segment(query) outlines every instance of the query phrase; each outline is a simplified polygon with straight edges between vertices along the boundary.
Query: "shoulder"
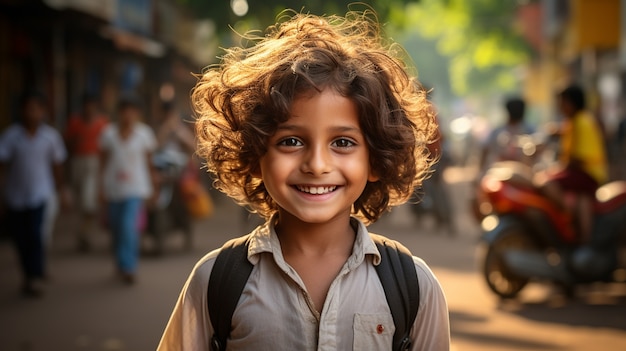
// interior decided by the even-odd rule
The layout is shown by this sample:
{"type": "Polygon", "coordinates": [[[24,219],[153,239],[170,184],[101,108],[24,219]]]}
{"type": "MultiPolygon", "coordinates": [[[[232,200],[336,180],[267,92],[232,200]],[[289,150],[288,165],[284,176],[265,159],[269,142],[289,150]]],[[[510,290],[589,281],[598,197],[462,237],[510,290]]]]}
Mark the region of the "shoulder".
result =
{"type": "Polygon", "coordinates": [[[204,306],[206,302],[209,283],[216,261],[220,253],[227,247],[232,246],[233,243],[240,242],[240,238],[236,238],[228,241],[222,246],[208,253],[197,262],[191,272],[185,285],[184,294],[188,297],[189,301],[195,304],[200,304],[204,306]]]}
{"type": "Polygon", "coordinates": [[[57,131],[57,129],[50,125],[46,123],[42,123],[39,127],[42,131],[43,132],[50,135],[57,135],[61,134],[57,131]]]}
{"type": "Polygon", "coordinates": [[[110,135],[116,131],[116,124],[113,123],[105,125],[103,131],[103,135],[110,135]]]}
{"type": "Polygon", "coordinates": [[[14,138],[20,135],[22,131],[23,130],[21,126],[16,123],[10,125],[0,133],[0,138],[3,139],[7,139],[14,138]]]}
{"type": "MultiPolygon", "coordinates": [[[[436,291],[441,290],[440,284],[433,272],[426,262],[417,256],[413,256],[413,260],[415,267],[420,289],[420,294],[424,296],[431,296],[436,291]]],[[[439,293],[432,297],[438,298],[439,293]]],[[[425,300],[423,298],[420,304],[425,300]]],[[[443,298],[443,295],[439,296],[443,298]]]]}
{"type": "Polygon", "coordinates": [[[7,160],[11,152],[10,150],[14,149],[18,144],[19,146],[21,140],[19,127],[14,124],[8,127],[4,130],[0,132],[0,158],[3,162],[7,160]]]}
{"type": "Polygon", "coordinates": [[[199,260],[196,263],[188,276],[181,293],[181,303],[195,310],[203,311],[206,307],[207,296],[209,279],[217,257],[221,250],[221,247],[208,253],[199,260]]]}
{"type": "Polygon", "coordinates": [[[158,350],[198,350],[205,349],[208,344],[212,330],[208,314],[207,301],[207,294],[209,277],[214,263],[220,249],[210,252],[200,259],[192,270],[184,285],[159,344],[158,350]]]}
{"type": "MultiPolygon", "coordinates": [[[[395,245],[400,251],[404,251],[404,253],[410,255],[414,264],[420,290],[420,295],[424,297],[440,299],[438,298],[443,298],[442,289],[436,277],[430,268],[424,260],[412,254],[407,247],[398,241],[386,237],[381,235],[370,233],[370,236],[375,243],[385,242],[392,243],[390,246],[395,245]]],[[[425,299],[420,298],[420,306],[424,303],[425,299]]]]}
{"type": "MultiPolygon", "coordinates": [[[[246,245],[246,242],[252,238],[257,231],[256,229],[253,233],[231,239],[226,242],[219,248],[212,251],[207,254],[197,262],[192,271],[189,278],[189,285],[195,289],[200,290],[203,292],[202,296],[206,297],[206,292],[210,277],[218,257],[225,249],[240,245],[246,245]]],[[[227,255],[225,258],[226,265],[238,259],[238,256],[227,255]]],[[[255,251],[248,246],[246,255],[250,261],[249,255],[251,250],[255,251]]],[[[223,267],[227,267],[228,270],[229,267],[223,265],[223,267]]]]}
{"type": "Polygon", "coordinates": [[[44,123],[39,128],[41,129],[42,135],[46,138],[52,139],[55,143],[56,142],[62,139],[59,131],[53,127],[49,125],[44,123]]]}
{"type": "Polygon", "coordinates": [[[117,125],[114,123],[110,123],[112,124],[108,124],[103,127],[102,136],[103,138],[107,138],[109,139],[114,138],[117,134],[117,125]]]}
{"type": "Polygon", "coordinates": [[[370,233],[370,236],[374,242],[374,243],[385,242],[393,243],[399,250],[403,251],[407,254],[411,255],[415,268],[419,284],[420,291],[425,290],[429,290],[433,288],[433,287],[438,288],[439,284],[434,274],[430,268],[424,260],[412,254],[407,247],[397,240],[391,239],[381,235],[370,233]]]}
{"type": "Polygon", "coordinates": [[[152,135],[153,133],[153,131],[151,127],[146,124],[142,122],[141,122],[136,125],[136,127],[138,132],[144,135],[152,135]]]}
{"type": "Polygon", "coordinates": [[[112,123],[105,126],[104,127],[99,137],[99,142],[101,147],[105,149],[109,148],[112,145],[116,143],[117,130],[116,125],[112,123]]]}
{"type": "Polygon", "coordinates": [[[592,114],[586,111],[582,111],[577,114],[573,120],[573,124],[581,128],[588,128],[596,125],[597,124],[596,119],[592,114]]]}
{"type": "Polygon", "coordinates": [[[192,270],[187,283],[188,287],[196,292],[201,292],[201,296],[206,296],[206,292],[210,276],[217,257],[221,251],[221,247],[208,253],[204,256],[197,262],[192,270]]]}
{"type": "Polygon", "coordinates": [[[155,135],[152,128],[146,124],[142,122],[143,123],[138,123],[136,126],[137,135],[143,140],[149,144],[152,144],[156,142],[155,135]]]}

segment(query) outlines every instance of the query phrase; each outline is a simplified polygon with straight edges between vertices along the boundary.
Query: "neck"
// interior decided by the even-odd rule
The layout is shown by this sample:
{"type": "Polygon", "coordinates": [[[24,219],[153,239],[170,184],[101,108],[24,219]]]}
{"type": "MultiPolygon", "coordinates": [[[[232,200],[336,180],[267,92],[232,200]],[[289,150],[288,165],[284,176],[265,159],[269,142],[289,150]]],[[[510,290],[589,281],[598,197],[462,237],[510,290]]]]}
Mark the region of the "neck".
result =
{"type": "Polygon", "coordinates": [[[22,124],[25,130],[30,134],[34,134],[37,130],[39,126],[39,123],[27,122],[22,123],[22,124]]]}
{"type": "Polygon", "coordinates": [[[121,139],[125,140],[129,137],[132,132],[134,124],[135,123],[120,123],[118,128],[118,132],[121,138],[121,139]]]}
{"type": "Polygon", "coordinates": [[[122,131],[130,131],[133,127],[135,123],[130,121],[124,121],[119,123],[119,130],[122,131]]]}
{"type": "Polygon", "coordinates": [[[341,252],[351,253],[355,238],[355,229],[352,228],[349,216],[343,216],[324,223],[310,223],[304,222],[282,210],[279,214],[276,230],[284,253],[290,253],[297,252],[307,254],[324,255],[322,254],[341,252]]]}

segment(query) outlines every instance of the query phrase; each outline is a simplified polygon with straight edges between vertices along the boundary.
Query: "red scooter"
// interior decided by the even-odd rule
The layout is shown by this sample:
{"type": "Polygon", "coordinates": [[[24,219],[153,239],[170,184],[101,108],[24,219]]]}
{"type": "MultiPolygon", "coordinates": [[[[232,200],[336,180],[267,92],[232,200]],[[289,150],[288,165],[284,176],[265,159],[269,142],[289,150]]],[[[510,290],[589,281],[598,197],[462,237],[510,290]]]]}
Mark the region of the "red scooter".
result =
{"type": "Polygon", "coordinates": [[[572,296],[576,285],[600,281],[626,281],[626,268],[620,258],[626,247],[626,181],[611,182],[599,188],[596,194],[595,212],[591,242],[580,245],[576,233],[568,216],[543,195],[532,181],[533,172],[530,167],[514,162],[503,162],[496,164],[487,171],[480,183],[480,207],[482,213],[491,213],[482,220],[483,235],[482,240],[486,247],[483,265],[483,274],[488,286],[494,293],[503,298],[513,298],[532,280],[548,281],[563,287],[566,294],[572,296]]]}

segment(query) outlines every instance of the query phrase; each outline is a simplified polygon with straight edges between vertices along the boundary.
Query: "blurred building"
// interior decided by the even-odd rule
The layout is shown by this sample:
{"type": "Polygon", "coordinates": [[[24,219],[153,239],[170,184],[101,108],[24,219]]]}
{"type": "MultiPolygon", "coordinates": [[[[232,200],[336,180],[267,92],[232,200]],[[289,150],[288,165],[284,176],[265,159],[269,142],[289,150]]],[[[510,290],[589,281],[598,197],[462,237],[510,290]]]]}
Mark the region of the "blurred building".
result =
{"type": "Polygon", "coordinates": [[[553,114],[554,93],[568,84],[575,83],[583,85],[591,98],[591,105],[601,117],[609,135],[614,131],[624,112],[621,107],[626,89],[626,0],[538,0],[529,2],[521,6],[518,14],[522,30],[528,41],[536,50],[537,55],[528,72],[526,83],[526,94],[532,102],[545,106],[547,115],[553,114]]]}
{"type": "Polygon", "coordinates": [[[49,99],[51,107],[51,123],[60,128],[64,128],[66,116],[79,105],[81,96],[86,92],[100,95],[106,112],[112,112],[120,94],[132,92],[143,97],[149,112],[157,107],[160,99],[175,97],[181,100],[179,106],[186,107],[190,89],[196,80],[192,74],[208,64],[214,55],[213,28],[209,22],[196,20],[192,14],[172,0],[0,0],[0,130],[15,118],[15,98],[25,89],[37,89],[43,91],[49,99]]]}

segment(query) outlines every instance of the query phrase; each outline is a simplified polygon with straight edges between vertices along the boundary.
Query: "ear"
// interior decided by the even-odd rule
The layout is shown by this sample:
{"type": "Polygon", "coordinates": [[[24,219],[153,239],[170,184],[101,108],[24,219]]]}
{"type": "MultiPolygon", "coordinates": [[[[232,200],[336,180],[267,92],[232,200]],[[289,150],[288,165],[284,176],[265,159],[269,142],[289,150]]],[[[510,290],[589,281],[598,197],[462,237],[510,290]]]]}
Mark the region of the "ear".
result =
{"type": "Polygon", "coordinates": [[[368,181],[371,182],[376,182],[380,180],[380,177],[373,172],[371,168],[369,171],[368,177],[368,181]]]}

